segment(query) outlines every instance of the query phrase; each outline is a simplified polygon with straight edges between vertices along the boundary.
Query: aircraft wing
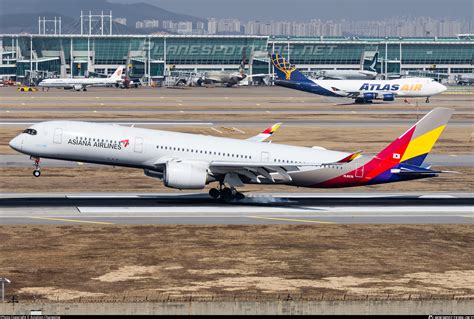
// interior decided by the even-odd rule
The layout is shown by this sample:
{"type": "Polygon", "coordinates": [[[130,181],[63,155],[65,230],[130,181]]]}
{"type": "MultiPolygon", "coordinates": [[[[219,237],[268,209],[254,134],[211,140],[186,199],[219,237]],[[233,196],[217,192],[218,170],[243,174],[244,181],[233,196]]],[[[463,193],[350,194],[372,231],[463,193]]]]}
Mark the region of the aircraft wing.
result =
{"type": "Polygon", "coordinates": [[[282,122],[279,122],[266,129],[257,135],[247,138],[247,141],[262,142],[269,138],[272,134],[276,132],[282,124],[282,122]]]}
{"type": "Polygon", "coordinates": [[[271,76],[275,74],[273,73],[263,73],[259,74],[254,74],[250,75],[248,74],[247,73],[246,78],[258,77],[271,76]]]}
{"type": "Polygon", "coordinates": [[[342,164],[340,163],[348,163],[354,160],[360,156],[363,152],[364,151],[360,150],[353,153],[352,153],[346,157],[334,163],[342,164]]]}
{"type": "Polygon", "coordinates": [[[244,176],[256,183],[261,183],[263,178],[274,183],[279,181],[282,182],[291,181],[292,179],[288,172],[291,171],[299,171],[301,166],[316,166],[319,164],[297,164],[299,165],[291,164],[280,164],[280,165],[268,162],[238,162],[216,161],[212,161],[209,166],[209,170],[214,174],[220,174],[225,175],[229,174],[237,176],[244,176]]]}
{"type": "MultiPolygon", "coordinates": [[[[319,167],[323,165],[342,165],[349,162],[358,157],[359,151],[345,156],[344,158],[333,163],[323,163],[319,162],[309,163],[286,163],[242,161],[225,161],[217,160],[208,162],[208,172],[213,175],[221,175],[230,176],[234,185],[238,186],[241,182],[240,176],[245,177],[256,183],[262,183],[262,179],[266,182],[276,183],[281,182],[288,182],[292,180],[291,176],[288,173],[302,170],[303,168],[314,167],[319,167]]],[[[163,171],[169,161],[194,161],[191,159],[183,159],[171,157],[164,157],[156,160],[151,163],[149,171],[159,172],[163,171]]]]}
{"type": "Polygon", "coordinates": [[[220,76],[207,76],[205,79],[209,81],[215,82],[219,83],[224,81],[224,79],[220,76]]]}

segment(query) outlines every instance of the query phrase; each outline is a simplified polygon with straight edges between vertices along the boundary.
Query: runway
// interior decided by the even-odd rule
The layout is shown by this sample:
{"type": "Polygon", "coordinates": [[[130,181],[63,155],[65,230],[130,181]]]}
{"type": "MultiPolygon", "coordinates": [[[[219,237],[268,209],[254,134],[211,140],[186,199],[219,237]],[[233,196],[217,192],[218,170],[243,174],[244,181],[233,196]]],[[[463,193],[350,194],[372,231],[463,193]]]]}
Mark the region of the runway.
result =
{"type": "MultiPolygon", "coordinates": [[[[451,154],[447,155],[443,154],[429,154],[426,160],[426,162],[439,167],[474,167],[474,154],[451,154]]],[[[8,155],[0,154],[0,167],[32,167],[33,161],[29,159],[29,155],[8,155]]],[[[91,167],[95,166],[97,167],[102,165],[67,161],[47,159],[41,159],[41,167],[75,167],[84,166],[91,167]]],[[[364,154],[368,156],[373,156],[376,154],[364,154]]]]}
{"type": "MultiPolygon", "coordinates": [[[[137,127],[172,126],[201,126],[205,127],[220,126],[225,126],[256,127],[260,128],[268,126],[271,122],[267,119],[261,120],[231,120],[203,121],[178,120],[170,121],[142,120],[134,120],[122,121],[89,119],[85,119],[85,121],[97,123],[104,123],[129,126],[133,125],[137,127]]],[[[302,127],[338,127],[363,128],[372,127],[370,128],[393,126],[409,126],[415,123],[417,119],[384,119],[340,120],[295,120],[289,119],[283,121],[285,126],[302,127]]],[[[10,120],[1,120],[0,127],[18,127],[25,128],[31,125],[45,121],[49,121],[52,119],[47,119],[23,120],[14,119],[10,120]]],[[[460,127],[473,129],[474,125],[471,119],[465,120],[449,120],[449,127],[460,127]]]]}
{"type": "Polygon", "coordinates": [[[321,193],[259,193],[247,194],[247,198],[239,202],[227,204],[213,199],[204,193],[100,193],[50,194],[14,194],[2,193],[0,197],[0,219],[3,224],[88,224],[104,225],[123,224],[335,224],[436,224],[441,223],[470,224],[474,223],[474,195],[470,193],[321,193]]]}

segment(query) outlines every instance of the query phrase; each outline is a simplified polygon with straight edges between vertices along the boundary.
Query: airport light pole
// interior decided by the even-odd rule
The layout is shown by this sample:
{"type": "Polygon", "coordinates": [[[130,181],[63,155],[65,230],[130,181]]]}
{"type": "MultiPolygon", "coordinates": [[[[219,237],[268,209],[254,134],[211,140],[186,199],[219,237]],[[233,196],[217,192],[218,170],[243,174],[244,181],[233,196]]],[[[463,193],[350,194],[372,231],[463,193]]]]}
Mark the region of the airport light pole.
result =
{"type": "Polygon", "coordinates": [[[387,80],[388,76],[387,65],[388,51],[387,53],[388,49],[388,37],[385,37],[385,66],[385,80],[387,80]]]}
{"type": "Polygon", "coordinates": [[[33,37],[34,36],[30,35],[30,69],[29,82],[29,86],[31,86],[32,77],[33,65],[32,58],[33,60],[33,37]]]}
{"type": "Polygon", "coordinates": [[[0,278],[0,282],[2,283],[2,302],[4,302],[4,298],[5,294],[4,295],[5,289],[5,283],[8,284],[12,283],[11,282],[9,279],[5,278],[0,278]]]}
{"type": "Polygon", "coordinates": [[[287,40],[287,47],[288,55],[287,53],[288,58],[288,62],[290,65],[290,38],[288,35],[287,40]]]}
{"type": "MultiPolygon", "coordinates": [[[[273,62],[272,63],[271,58],[270,56],[270,60],[269,64],[271,64],[271,73],[272,71],[271,80],[272,80],[271,84],[274,85],[274,72],[275,74],[273,62]]],[[[272,56],[275,52],[275,36],[272,36],[272,56]]]]}

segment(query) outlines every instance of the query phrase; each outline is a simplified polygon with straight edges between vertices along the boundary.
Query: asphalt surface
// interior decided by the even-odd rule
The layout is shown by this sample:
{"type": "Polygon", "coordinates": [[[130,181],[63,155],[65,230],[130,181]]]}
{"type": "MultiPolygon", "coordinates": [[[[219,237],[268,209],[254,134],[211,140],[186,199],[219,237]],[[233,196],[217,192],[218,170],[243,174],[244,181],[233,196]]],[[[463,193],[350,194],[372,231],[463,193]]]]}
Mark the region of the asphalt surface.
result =
{"type": "Polygon", "coordinates": [[[470,193],[422,193],[418,194],[390,193],[326,193],[322,194],[300,193],[260,193],[248,194],[246,199],[233,203],[225,203],[212,199],[205,193],[150,193],[146,194],[126,193],[29,194],[2,193],[0,197],[0,219],[2,224],[95,224],[100,225],[123,224],[328,224],[336,223],[351,224],[401,224],[474,223],[474,195],[470,193]]]}
{"type": "MultiPolygon", "coordinates": [[[[451,167],[474,167],[474,154],[454,154],[450,155],[434,154],[429,154],[426,160],[426,163],[430,163],[434,166],[451,167]]],[[[6,155],[0,154],[0,167],[32,167],[33,161],[29,159],[29,155],[6,155]]],[[[100,166],[102,165],[77,162],[66,161],[47,159],[41,159],[41,167],[64,167],[93,166],[100,166]]],[[[363,155],[372,156],[376,154],[365,154],[363,155]]]]}
{"type": "MultiPolygon", "coordinates": [[[[157,109],[158,106],[151,107],[131,106],[116,108],[118,107],[106,107],[102,106],[94,109],[88,106],[82,107],[68,107],[67,110],[71,112],[90,112],[97,109],[101,112],[123,112],[127,113],[140,112],[151,112],[155,114],[192,114],[196,115],[201,114],[241,114],[239,115],[252,114],[250,115],[267,113],[276,114],[294,114],[317,115],[343,115],[347,114],[370,115],[375,115],[379,114],[386,115],[422,115],[427,113],[423,111],[418,111],[413,107],[405,109],[380,109],[374,108],[368,109],[360,108],[353,110],[326,108],[310,109],[297,107],[285,109],[268,109],[250,108],[229,109],[225,110],[219,109],[203,109],[199,110],[189,109],[169,110],[157,109]]],[[[25,107],[18,109],[7,109],[11,114],[22,113],[33,113],[54,112],[58,111],[58,107],[25,107]]],[[[474,110],[456,110],[453,114],[462,115],[474,115],[474,110]]]]}
{"type": "MultiPolygon", "coordinates": [[[[261,120],[251,120],[237,121],[233,120],[225,121],[202,121],[180,120],[167,121],[145,120],[134,120],[122,121],[87,119],[88,122],[116,124],[119,125],[133,125],[137,127],[172,126],[172,125],[185,126],[201,126],[210,127],[218,125],[223,126],[258,127],[266,127],[269,123],[269,119],[261,120]]],[[[336,127],[369,128],[395,126],[409,126],[414,124],[417,120],[409,119],[405,120],[401,119],[353,120],[291,120],[284,120],[285,126],[308,127],[336,127]]],[[[16,127],[25,128],[36,123],[51,120],[50,119],[20,120],[15,119],[11,120],[1,120],[0,127],[16,127]]],[[[458,127],[474,129],[474,123],[470,120],[450,120],[448,125],[451,127],[458,127]]]]}

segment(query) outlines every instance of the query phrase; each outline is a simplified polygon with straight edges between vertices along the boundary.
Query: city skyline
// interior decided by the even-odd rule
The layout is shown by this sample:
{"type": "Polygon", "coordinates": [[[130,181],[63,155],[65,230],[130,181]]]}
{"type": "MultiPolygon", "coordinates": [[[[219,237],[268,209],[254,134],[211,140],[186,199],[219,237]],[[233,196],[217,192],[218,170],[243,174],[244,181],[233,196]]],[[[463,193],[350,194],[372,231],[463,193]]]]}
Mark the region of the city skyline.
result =
{"type": "Polygon", "coordinates": [[[442,0],[400,0],[396,1],[386,0],[364,0],[363,2],[350,0],[292,0],[290,4],[287,0],[243,0],[237,1],[229,0],[109,0],[116,3],[135,3],[144,2],[155,5],[164,9],[183,14],[190,14],[203,18],[211,16],[218,18],[236,18],[242,20],[257,20],[262,21],[279,20],[306,21],[312,19],[325,19],[329,20],[340,19],[354,19],[358,20],[377,19],[383,19],[388,17],[409,15],[413,17],[419,16],[444,17],[455,19],[473,20],[474,4],[472,0],[452,0],[448,1],[442,0]]]}
{"type": "Polygon", "coordinates": [[[225,18],[221,19],[210,17],[206,23],[194,24],[188,21],[152,20],[137,21],[135,25],[136,29],[145,29],[160,28],[172,32],[182,34],[232,34],[255,35],[296,36],[341,36],[345,35],[364,36],[387,36],[414,37],[433,36],[448,37],[469,32],[470,26],[468,22],[448,19],[439,19],[431,17],[418,17],[414,19],[409,17],[394,17],[390,19],[378,20],[357,21],[344,19],[340,20],[328,20],[314,19],[305,22],[289,21],[272,21],[268,22],[254,21],[244,21],[234,18],[225,18]]]}

